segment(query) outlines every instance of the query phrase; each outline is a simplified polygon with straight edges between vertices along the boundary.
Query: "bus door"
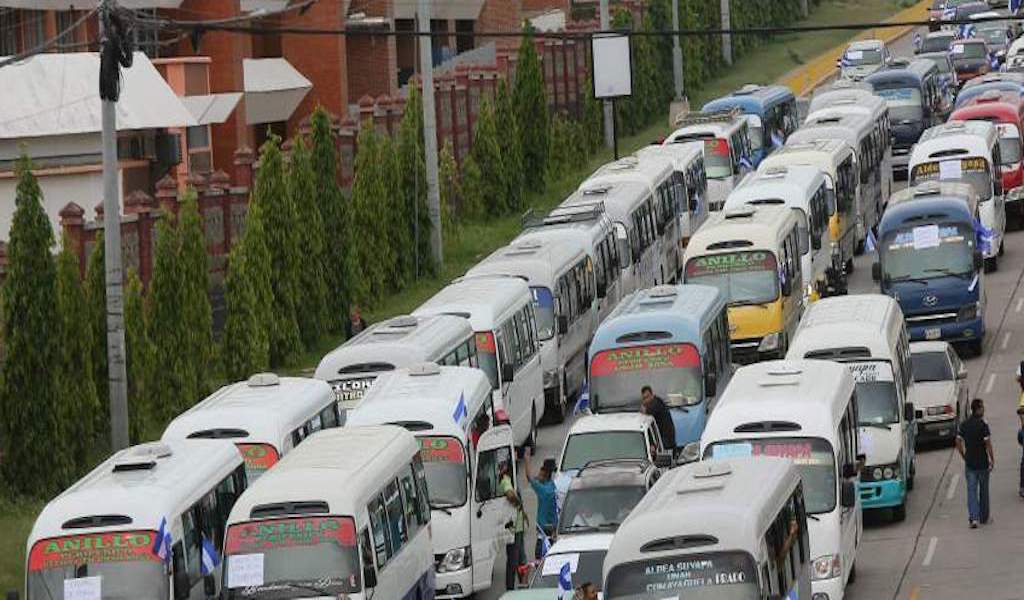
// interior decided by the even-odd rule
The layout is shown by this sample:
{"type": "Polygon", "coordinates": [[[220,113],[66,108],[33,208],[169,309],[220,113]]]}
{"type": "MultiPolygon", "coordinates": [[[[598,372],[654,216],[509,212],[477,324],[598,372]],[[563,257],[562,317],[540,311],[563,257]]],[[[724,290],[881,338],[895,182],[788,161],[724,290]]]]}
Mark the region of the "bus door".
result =
{"type": "Polygon", "coordinates": [[[474,564],[473,589],[489,588],[493,566],[505,543],[505,526],[516,518],[516,512],[511,503],[504,498],[502,475],[507,469],[511,487],[517,491],[516,465],[512,429],[505,424],[491,428],[482,434],[477,444],[474,468],[471,520],[472,555],[474,564]]]}

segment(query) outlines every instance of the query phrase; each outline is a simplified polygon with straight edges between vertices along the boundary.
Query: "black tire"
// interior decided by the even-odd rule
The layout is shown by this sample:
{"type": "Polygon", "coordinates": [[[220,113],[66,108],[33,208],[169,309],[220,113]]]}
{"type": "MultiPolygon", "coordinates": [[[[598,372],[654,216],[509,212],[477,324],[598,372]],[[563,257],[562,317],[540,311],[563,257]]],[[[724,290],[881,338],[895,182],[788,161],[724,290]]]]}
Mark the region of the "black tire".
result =
{"type": "Polygon", "coordinates": [[[845,266],[845,271],[848,275],[854,273],[855,269],[854,259],[851,257],[846,261],[845,266]]]}
{"type": "Polygon", "coordinates": [[[855,246],[854,253],[856,256],[860,256],[864,254],[865,249],[866,239],[861,241],[857,242],[855,246]]]}
{"type": "Polygon", "coordinates": [[[893,522],[903,522],[906,518],[906,503],[904,503],[892,508],[892,514],[893,522]]]}
{"type": "Polygon", "coordinates": [[[850,572],[847,581],[847,585],[855,583],[857,576],[856,563],[854,562],[850,569],[850,572]]]}
{"type": "Polygon", "coordinates": [[[975,339],[967,343],[967,346],[971,354],[976,357],[980,357],[983,353],[983,339],[975,339]]]}
{"type": "Polygon", "coordinates": [[[998,270],[998,266],[997,257],[990,257],[984,259],[984,272],[989,273],[994,272],[998,270]]]}
{"type": "Polygon", "coordinates": [[[998,256],[1003,256],[1005,252],[1004,243],[1002,239],[1000,242],[1000,246],[998,252],[998,256]]]}
{"type": "Polygon", "coordinates": [[[909,491],[914,489],[915,482],[916,476],[916,460],[911,463],[907,480],[907,490],[909,491]]]}

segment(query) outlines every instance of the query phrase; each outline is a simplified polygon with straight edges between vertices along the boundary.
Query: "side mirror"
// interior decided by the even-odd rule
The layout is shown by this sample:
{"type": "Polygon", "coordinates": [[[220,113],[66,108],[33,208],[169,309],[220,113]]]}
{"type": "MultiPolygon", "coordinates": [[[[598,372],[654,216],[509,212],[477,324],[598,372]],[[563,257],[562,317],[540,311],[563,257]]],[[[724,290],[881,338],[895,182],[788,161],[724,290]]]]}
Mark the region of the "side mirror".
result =
{"type": "Polygon", "coordinates": [[[568,331],[569,325],[569,321],[567,316],[561,315],[557,317],[557,325],[558,335],[565,335],[568,331]]]}
{"type": "Polygon", "coordinates": [[[781,295],[788,297],[792,294],[792,283],[790,278],[786,277],[782,282],[781,287],[781,295]]]}
{"type": "Polygon", "coordinates": [[[707,399],[717,395],[717,375],[714,373],[706,373],[704,380],[704,392],[707,399]]]}
{"type": "Polygon", "coordinates": [[[975,270],[980,270],[984,268],[984,258],[981,252],[976,251],[973,256],[973,265],[975,270]]]}
{"type": "Polygon", "coordinates": [[[511,383],[514,379],[514,369],[513,365],[507,363],[502,365],[501,374],[501,379],[502,383],[511,383]]]}
{"type": "Polygon", "coordinates": [[[856,506],[857,487],[856,482],[849,480],[844,480],[841,486],[841,506],[845,508],[852,508],[856,506]]]}
{"type": "Polygon", "coordinates": [[[857,465],[856,465],[858,469],[863,469],[866,462],[866,454],[861,453],[856,455],[856,461],[857,465]]]}
{"type": "Polygon", "coordinates": [[[907,421],[913,421],[915,418],[915,408],[913,402],[906,402],[904,405],[904,419],[907,421]]]}
{"type": "Polygon", "coordinates": [[[216,596],[217,588],[216,578],[214,574],[211,573],[203,577],[204,592],[207,598],[212,598],[216,596]]]}
{"type": "Polygon", "coordinates": [[[963,380],[967,379],[968,373],[968,372],[965,368],[961,367],[961,368],[957,373],[955,378],[959,380],[963,380]]]}
{"type": "Polygon", "coordinates": [[[183,546],[180,541],[172,545],[172,566],[174,590],[174,600],[187,600],[190,596],[190,584],[185,562],[183,546]]]}
{"type": "Polygon", "coordinates": [[[363,584],[364,588],[374,588],[378,586],[376,571],[373,566],[364,564],[363,567],[363,584]]]}
{"type": "Polygon", "coordinates": [[[677,462],[680,464],[687,464],[698,461],[699,457],[699,442],[691,442],[684,446],[677,462]]]}
{"type": "Polygon", "coordinates": [[[878,282],[881,280],[881,267],[879,262],[874,262],[872,265],[872,277],[873,281],[878,282]]]}
{"type": "Polygon", "coordinates": [[[654,461],[656,466],[663,469],[669,469],[673,467],[674,459],[671,451],[663,451],[656,454],[654,461]]]}
{"type": "Polygon", "coordinates": [[[850,463],[845,463],[842,468],[842,474],[841,474],[844,479],[851,479],[856,477],[858,473],[856,464],[850,463]]]}

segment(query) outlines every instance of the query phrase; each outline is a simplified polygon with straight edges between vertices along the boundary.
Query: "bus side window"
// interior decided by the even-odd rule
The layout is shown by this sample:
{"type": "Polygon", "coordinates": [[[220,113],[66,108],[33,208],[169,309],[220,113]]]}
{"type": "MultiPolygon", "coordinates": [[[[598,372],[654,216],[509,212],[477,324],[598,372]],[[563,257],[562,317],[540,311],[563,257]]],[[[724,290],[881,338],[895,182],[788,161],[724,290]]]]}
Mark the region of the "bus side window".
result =
{"type": "Polygon", "coordinates": [[[373,557],[373,546],[370,539],[370,533],[368,528],[364,528],[360,534],[360,545],[361,549],[363,572],[376,572],[373,557]]]}
{"type": "Polygon", "coordinates": [[[414,476],[412,470],[411,463],[404,467],[400,475],[401,490],[403,497],[403,506],[405,510],[405,526],[408,532],[409,538],[414,538],[423,521],[419,513],[420,505],[418,501],[414,476]]]}
{"type": "Polygon", "coordinates": [[[385,506],[388,522],[388,528],[392,545],[392,555],[398,554],[409,539],[408,532],[405,526],[405,513],[403,508],[400,490],[397,480],[394,479],[386,485],[384,493],[385,501],[385,506]]]}
{"type": "Polygon", "coordinates": [[[370,500],[367,509],[370,519],[373,538],[373,546],[376,558],[377,568],[383,569],[392,555],[390,550],[386,528],[386,520],[384,504],[379,494],[370,500]]]}
{"type": "MultiPolygon", "coordinates": [[[[415,455],[412,461],[412,469],[415,477],[415,481],[417,489],[417,498],[419,505],[418,517],[419,515],[421,525],[426,525],[430,522],[431,516],[431,511],[429,505],[428,489],[422,460],[419,455],[415,455]]],[[[488,413],[493,414],[491,403],[491,395],[487,393],[487,399],[488,413]]]]}
{"type": "Polygon", "coordinates": [[[319,417],[322,423],[323,429],[329,429],[339,427],[340,419],[336,402],[332,402],[330,406],[326,407],[320,412],[319,417]]]}

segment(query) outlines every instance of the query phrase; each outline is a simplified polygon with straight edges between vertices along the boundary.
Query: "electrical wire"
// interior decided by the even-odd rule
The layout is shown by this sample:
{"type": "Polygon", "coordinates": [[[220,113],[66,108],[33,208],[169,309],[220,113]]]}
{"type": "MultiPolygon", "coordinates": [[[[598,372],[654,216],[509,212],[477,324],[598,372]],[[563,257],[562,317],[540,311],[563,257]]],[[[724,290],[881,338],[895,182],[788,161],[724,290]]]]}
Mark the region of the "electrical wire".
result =
{"type": "Polygon", "coordinates": [[[36,55],[47,51],[56,47],[61,41],[89,19],[97,13],[98,9],[93,9],[78,19],[67,28],[52,38],[35,47],[1,61],[0,62],[0,68],[21,62],[36,55]]]}

